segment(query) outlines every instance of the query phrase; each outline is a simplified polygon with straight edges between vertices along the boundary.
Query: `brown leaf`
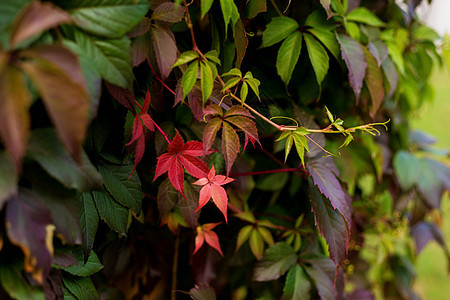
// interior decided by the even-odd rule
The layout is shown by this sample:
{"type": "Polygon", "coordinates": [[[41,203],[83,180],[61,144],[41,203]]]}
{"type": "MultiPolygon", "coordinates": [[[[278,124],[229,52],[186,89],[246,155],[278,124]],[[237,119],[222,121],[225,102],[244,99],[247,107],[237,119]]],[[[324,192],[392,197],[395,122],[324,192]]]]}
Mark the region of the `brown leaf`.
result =
{"type": "Polygon", "coordinates": [[[50,270],[51,262],[51,257],[53,254],[53,231],[54,227],[51,223],[51,215],[47,208],[41,203],[40,199],[27,190],[21,190],[19,195],[11,197],[6,210],[6,227],[8,236],[11,242],[21,248],[25,256],[25,271],[32,274],[33,278],[42,284],[44,279],[50,270]]]}
{"type": "Polygon", "coordinates": [[[364,81],[370,93],[372,101],[372,108],[370,112],[371,117],[374,117],[381,104],[385,94],[384,89],[382,74],[380,69],[375,58],[366,47],[363,47],[365,57],[367,64],[366,76],[364,81]]]}
{"type": "Polygon", "coordinates": [[[163,80],[168,77],[172,69],[172,65],[176,62],[177,58],[177,48],[174,36],[172,32],[169,27],[158,24],[155,24],[151,29],[154,50],[161,76],[163,80]]]}
{"type": "Polygon", "coordinates": [[[78,159],[80,158],[82,144],[83,144],[88,123],[89,101],[89,96],[85,85],[81,83],[80,78],[76,75],[81,73],[76,56],[68,50],[60,46],[56,46],[46,50],[44,56],[41,51],[28,50],[19,54],[24,58],[29,58],[21,63],[21,66],[29,76],[39,92],[61,140],[71,155],[78,159]],[[56,59],[48,60],[46,55],[50,55],[54,53],[56,59]],[[63,63],[58,60],[62,57],[68,60],[63,63]]]}
{"type": "Polygon", "coordinates": [[[0,75],[0,135],[8,152],[9,152],[14,160],[16,166],[20,167],[23,155],[24,155],[28,138],[30,123],[28,111],[31,101],[31,95],[26,87],[23,75],[19,69],[9,64],[0,75]]]}
{"type": "Polygon", "coordinates": [[[226,174],[228,175],[240,149],[239,137],[237,135],[234,129],[227,122],[223,122],[222,137],[222,153],[223,153],[226,165],[226,174]]]}
{"type": "Polygon", "coordinates": [[[148,33],[138,37],[131,41],[131,56],[133,64],[133,66],[137,66],[144,62],[146,58],[149,54],[152,44],[151,43],[151,39],[148,33]]]}
{"type": "Polygon", "coordinates": [[[38,1],[34,1],[29,5],[16,17],[16,21],[13,26],[11,37],[11,48],[12,48],[21,42],[48,29],[55,27],[62,23],[66,23],[71,22],[71,18],[69,14],[48,2],[42,3],[38,1]]]}

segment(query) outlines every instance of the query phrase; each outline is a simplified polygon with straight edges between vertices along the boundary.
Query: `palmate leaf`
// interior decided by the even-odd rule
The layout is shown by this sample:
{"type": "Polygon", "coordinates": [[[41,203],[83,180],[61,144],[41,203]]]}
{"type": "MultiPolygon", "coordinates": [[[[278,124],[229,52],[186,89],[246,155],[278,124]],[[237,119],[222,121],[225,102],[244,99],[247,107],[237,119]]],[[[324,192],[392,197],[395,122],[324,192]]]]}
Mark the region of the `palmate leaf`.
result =
{"type": "Polygon", "coordinates": [[[303,127],[300,127],[295,130],[289,131],[284,131],[276,141],[280,141],[287,138],[285,145],[285,162],[289,154],[293,145],[295,145],[298,155],[301,160],[303,165],[305,165],[304,160],[305,148],[308,153],[309,151],[309,147],[305,135],[310,133],[303,127]]]}
{"type": "MultiPolygon", "coordinates": [[[[26,87],[24,77],[18,68],[11,65],[6,66],[4,70],[0,70],[0,99],[0,136],[4,144],[6,149],[13,159],[16,166],[21,166],[23,154],[24,155],[29,134],[30,120],[28,110],[31,103],[31,95],[26,87]]],[[[0,51],[0,58],[2,54],[0,51]]]]}
{"type": "Polygon", "coordinates": [[[228,24],[231,24],[232,28],[233,28],[240,16],[234,0],[220,0],[220,4],[224,20],[225,30],[225,36],[227,35],[228,29],[228,24]]]}
{"type": "Polygon", "coordinates": [[[57,0],[56,4],[60,6],[71,14],[77,26],[91,33],[105,37],[118,38],[122,36],[133,28],[145,16],[148,11],[149,7],[148,1],[142,0],[57,0]]]}
{"type": "Polygon", "coordinates": [[[286,85],[289,83],[292,74],[296,65],[301,52],[302,44],[302,33],[299,31],[295,31],[286,38],[282,44],[278,52],[276,64],[277,72],[278,74],[286,85]]]}
{"type": "Polygon", "coordinates": [[[345,35],[340,34],[336,36],[341,47],[342,58],[343,58],[347,66],[349,73],[348,75],[350,84],[355,94],[357,102],[358,102],[367,66],[366,62],[363,48],[358,42],[351,38],[345,35]]]}
{"type": "Polygon", "coordinates": [[[343,262],[346,257],[348,245],[348,231],[346,223],[341,213],[331,205],[330,201],[322,195],[318,188],[313,183],[311,179],[309,179],[309,185],[311,205],[315,218],[315,222],[326,241],[329,247],[330,258],[338,265],[343,262]]]}

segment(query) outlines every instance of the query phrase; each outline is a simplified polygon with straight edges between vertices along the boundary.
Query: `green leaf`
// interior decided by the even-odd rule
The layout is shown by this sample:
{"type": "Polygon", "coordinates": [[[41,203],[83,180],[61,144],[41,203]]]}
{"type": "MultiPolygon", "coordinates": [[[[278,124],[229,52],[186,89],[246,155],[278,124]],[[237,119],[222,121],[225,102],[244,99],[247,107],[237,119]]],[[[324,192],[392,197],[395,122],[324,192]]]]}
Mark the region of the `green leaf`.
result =
{"type": "Polygon", "coordinates": [[[251,232],[249,240],[249,245],[252,252],[255,257],[259,260],[263,257],[264,249],[264,242],[262,237],[260,233],[255,229],[254,228],[251,232]]]}
{"type": "Polygon", "coordinates": [[[246,99],[248,94],[248,84],[244,81],[242,84],[240,92],[240,97],[243,102],[245,102],[246,99]]]}
{"type": "Polygon", "coordinates": [[[193,61],[189,66],[183,75],[182,79],[183,99],[185,98],[187,94],[191,91],[197,79],[198,74],[199,62],[197,61],[193,61]]]}
{"type": "Polygon", "coordinates": [[[354,139],[352,134],[349,134],[346,138],[342,144],[339,148],[342,148],[348,146],[354,139]]]}
{"type": "Polygon", "coordinates": [[[295,299],[309,300],[310,298],[311,284],[306,274],[303,269],[300,265],[296,264],[290,268],[287,275],[285,284],[284,289],[284,295],[283,299],[287,299],[297,300],[295,299]]]}
{"type": "Polygon", "coordinates": [[[209,11],[212,5],[213,1],[214,0],[201,0],[201,18],[203,18],[209,11]]]}
{"type": "Polygon", "coordinates": [[[218,53],[216,50],[212,50],[210,51],[209,51],[205,54],[204,55],[208,60],[220,65],[221,65],[221,62],[219,58],[218,57],[219,54],[218,53]]]}
{"type": "Polygon", "coordinates": [[[202,61],[200,65],[201,81],[202,99],[203,105],[207,102],[212,92],[214,82],[213,73],[210,67],[207,63],[203,62],[202,61]]]}
{"type": "Polygon", "coordinates": [[[259,233],[265,242],[269,245],[273,245],[274,243],[274,241],[271,233],[268,229],[261,226],[258,226],[256,229],[259,233]]]}
{"type": "Polygon", "coordinates": [[[2,0],[0,3],[0,48],[7,49],[9,48],[10,32],[14,24],[14,20],[24,7],[32,1],[30,0],[2,0]]]}
{"type": "Polygon", "coordinates": [[[289,174],[286,172],[279,172],[281,173],[276,173],[265,175],[260,179],[258,181],[256,187],[261,190],[266,191],[270,191],[274,192],[282,190],[286,184],[289,178],[289,174]]]}
{"type": "Polygon", "coordinates": [[[98,35],[113,38],[119,38],[123,36],[135,26],[147,14],[149,7],[148,1],[142,0],[57,0],[56,4],[60,6],[71,14],[77,26],[88,32],[98,35]]]}
{"type": "Polygon", "coordinates": [[[387,25],[382,21],[374,14],[366,8],[364,7],[357,7],[357,8],[351,11],[346,15],[346,19],[350,21],[353,21],[362,23],[378,27],[387,25]]]}
{"type": "Polygon", "coordinates": [[[296,31],[288,36],[282,44],[278,52],[276,64],[277,72],[280,76],[284,83],[287,85],[289,82],[296,65],[301,52],[302,44],[302,34],[300,31],[296,31]]]}
{"type": "Polygon", "coordinates": [[[225,91],[232,88],[238,84],[241,80],[241,78],[239,77],[232,77],[226,82],[224,87],[222,88],[222,92],[226,92],[225,91]]]}
{"type": "Polygon", "coordinates": [[[222,74],[221,77],[230,76],[239,76],[237,77],[242,78],[242,74],[240,70],[236,68],[231,69],[229,72],[227,72],[222,74]]]}
{"type": "Polygon", "coordinates": [[[0,266],[0,280],[3,287],[9,295],[11,297],[15,299],[38,300],[44,300],[45,296],[42,290],[37,286],[33,286],[29,285],[23,276],[23,264],[19,262],[11,264],[3,262],[0,266]]]}
{"type": "Polygon", "coordinates": [[[184,52],[183,52],[172,67],[173,68],[174,68],[181,65],[186,64],[190,62],[199,57],[199,54],[195,51],[186,51],[184,52]]]}
{"type": "Polygon", "coordinates": [[[249,239],[251,232],[252,234],[253,227],[252,225],[248,225],[246,226],[245,226],[239,231],[237,239],[236,247],[236,251],[249,239]]]}
{"type": "Polygon", "coordinates": [[[267,11],[267,7],[266,0],[250,0],[248,1],[247,2],[247,18],[250,19],[254,18],[255,17],[260,13],[265,12],[267,11]]]}
{"type": "Polygon", "coordinates": [[[364,81],[369,90],[372,102],[372,107],[370,111],[370,115],[374,118],[384,98],[384,89],[383,80],[380,68],[379,68],[376,60],[367,48],[363,47],[364,52],[367,65],[366,76],[364,81]]]}
{"type": "Polygon", "coordinates": [[[296,133],[292,134],[294,141],[295,146],[298,154],[302,162],[303,166],[306,166],[304,160],[304,155],[305,149],[309,152],[306,136],[299,134],[295,132],[296,133]]]}
{"type": "Polygon", "coordinates": [[[93,36],[87,35],[79,31],[75,31],[75,42],[79,47],[81,52],[86,56],[91,58],[103,79],[104,79],[110,83],[127,89],[132,90],[132,83],[134,76],[132,70],[132,66],[130,52],[130,41],[125,35],[119,39],[98,39],[93,36]]]}
{"type": "Polygon", "coordinates": [[[325,30],[321,28],[309,28],[308,31],[310,33],[322,43],[339,62],[340,58],[340,51],[338,42],[337,42],[335,33],[330,31],[325,30]]]}
{"type": "Polygon", "coordinates": [[[132,175],[133,166],[132,164],[114,165],[107,164],[98,166],[100,174],[101,174],[104,180],[104,184],[106,189],[116,201],[124,206],[129,208],[138,215],[141,213],[141,209],[143,195],[142,194],[140,180],[136,171],[132,175]]]}
{"type": "Polygon", "coordinates": [[[78,262],[79,263],[62,269],[73,275],[84,277],[92,275],[100,271],[103,267],[103,266],[95,253],[92,250],[89,255],[88,260],[84,264],[84,254],[80,251],[76,251],[73,253],[78,262]]]}
{"type": "Polygon", "coordinates": [[[225,36],[227,35],[228,25],[230,22],[233,28],[236,22],[239,17],[239,13],[237,8],[234,2],[234,0],[220,0],[220,3],[223,16],[224,20],[225,30],[225,36]]]}
{"type": "Polygon", "coordinates": [[[175,62],[176,62],[178,49],[176,44],[174,35],[168,26],[164,25],[157,24],[151,27],[151,32],[154,50],[157,62],[161,75],[161,79],[165,80],[169,75],[175,62]]]}
{"type": "Polygon", "coordinates": [[[181,21],[182,17],[184,16],[185,8],[179,4],[170,2],[164,2],[155,8],[151,16],[151,19],[157,21],[165,22],[174,23],[181,21]]]}
{"type": "Polygon", "coordinates": [[[28,152],[28,156],[40,164],[44,170],[48,172],[51,176],[60,182],[66,187],[76,189],[80,191],[88,191],[102,186],[102,178],[90,161],[86,154],[82,152],[81,158],[81,163],[77,163],[67,152],[57,138],[54,129],[38,129],[33,131],[29,141],[28,152]]]}
{"type": "Polygon", "coordinates": [[[258,281],[269,281],[278,279],[281,276],[288,271],[289,268],[296,263],[297,259],[297,255],[290,245],[282,242],[278,242],[271,246],[265,251],[265,255],[261,261],[257,263],[254,272],[253,280],[258,281]]]}
{"type": "Polygon", "coordinates": [[[101,219],[107,223],[111,230],[115,231],[125,236],[127,227],[129,213],[127,209],[112,199],[109,195],[102,191],[93,191],[92,193],[95,204],[99,215],[101,219]]]}
{"type": "Polygon", "coordinates": [[[11,195],[17,192],[17,181],[16,170],[12,161],[9,155],[2,151],[0,153],[0,171],[1,169],[0,176],[0,211],[11,195]]]}
{"type": "Polygon", "coordinates": [[[98,226],[99,218],[92,194],[88,192],[80,194],[80,199],[82,203],[81,213],[80,214],[80,224],[84,239],[83,244],[84,252],[86,256],[92,250],[97,230],[98,226]]]}
{"type": "MultiPolygon", "coordinates": [[[[285,145],[285,161],[286,163],[289,154],[293,145],[294,139],[292,134],[289,134],[287,137],[287,139],[285,145]]],[[[281,137],[280,138],[281,140],[281,137]]]]}
{"type": "Polygon", "coordinates": [[[320,0],[321,5],[322,5],[326,12],[328,17],[329,18],[335,14],[332,11],[330,5],[331,7],[331,0],[320,0]]]}
{"type": "Polygon", "coordinates": [[[308,52],[310,60],[312,64],[316,77],[318,85],[320,86],[324,78],[328,71],[329,65],[329,59],[328,55],[323,47],[312,35],[305,32],[304,37],[308,52]]]}
{"type": "Polygon", "coordinates": [[[90,277],[76,277],[68,274],[64,274],[62,278],[64,285],[77,299],[90,300],[98,300],[99,296],[95,287],[90,277]]]}
{"type": "Polygon", "coordinates": [[[287,17],[275,17],[267,26],[263,34],[263,38],[261,47],[267,47],[275,44],[281,41],[290,35],[294,31],[299,27],[298,23],[294,19],[287,17]]]}
{"type": "Polygon", "coordinates": [[[260,81],[258,79],[254,78],[246,78],[244,81],[248,84],[260,101],[259,89],[260,81]]]}
{"type": "Polygon", "coordinates": [[[396,153],[393,162],[394,170],[401,186],[403,190],[408,190],[417,183],[420,172],[420,160],[415,156],[405,151],[400,151],[396,153]]]}

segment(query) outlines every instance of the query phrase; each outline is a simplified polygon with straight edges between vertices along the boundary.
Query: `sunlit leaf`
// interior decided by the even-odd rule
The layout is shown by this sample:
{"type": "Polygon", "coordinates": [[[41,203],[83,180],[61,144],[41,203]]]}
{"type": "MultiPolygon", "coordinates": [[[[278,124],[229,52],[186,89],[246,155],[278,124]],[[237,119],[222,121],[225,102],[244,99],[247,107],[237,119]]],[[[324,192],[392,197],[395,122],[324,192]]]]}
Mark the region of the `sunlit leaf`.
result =
{"type": "Polygon", "coordinates": [[[214,80],[213,73],[210,67],[207,63],[201,61],[200,68],[201,81],[202,99],[203,105],[207,102],[212,92],[213,88],[214,80]]]}
{"type": "Polygon", "coordinates": [[[263,34],[263,39],[261,47],[267,47],[275,44],[281,41],[286,38],[294,31],[299,27],[298,23],[294,19],[287,17],[276,17],[272,18],[271,22],[267,25],[265,30],[263,34]]]}
{"type": "Polygon", "coordinates": [[[346,15],[346,19],[350,21],[354,21],[366,24],[373,26],[385,26],[385,23],[379,19],[379,18],[366,8],[364,7],[357,7],[351,11],[346,15]]]}
{"type": "Polygon", "coordinates": [[[183,52],[172,67],[173,68],[174,68],[181,65],[186,64],[190,62],[199,57],[199,55],[197,52],[193,51],[187,51],[183,52]]]}
{"type": "Polygon", "coordinates": [[[308,34],[304,34],[304,37],[308,52],[310,60],[314,70],[316,76],[317,82],[320,87],[324,78],[328,71],[329,65],[329,59],[328,55],[322,45],[312,36],[308,34]]]}
{"type": "Polygon", "coordinates": [[[292,74],[296,65],[301,52],[302,44],[302,34],[300,31],[296,31],[288,36],[282,44],[278,52],[276,64],[277,71],[283,81],[286,85],[289,83],[292,74]]]}
{"type": "Polygon", "coordinates": [[[182,80],[183,98],[185,98],[187,94],[191,91],[194,86],[197,79],[198,74],[199,62],[197,61],[193,61],[189,66],[183,75],[182,80]]]}

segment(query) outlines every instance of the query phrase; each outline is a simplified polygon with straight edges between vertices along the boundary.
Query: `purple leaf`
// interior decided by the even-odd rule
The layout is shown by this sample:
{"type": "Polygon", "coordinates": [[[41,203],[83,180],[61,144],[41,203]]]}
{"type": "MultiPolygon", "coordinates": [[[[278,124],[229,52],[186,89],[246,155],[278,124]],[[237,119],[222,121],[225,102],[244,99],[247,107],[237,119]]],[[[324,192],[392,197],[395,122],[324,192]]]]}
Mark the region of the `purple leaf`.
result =
{"type": "Polygon", "coordinates": [[[313,159],[307,163],[307,167],[313,179],[315,185],[319,188],[320,192],[326,196],[331,202],[332,206],[342,214],[348,227],[351,219],[351,207],[341,186],[336,176],[338,174],[336,165],[331,157],[327,157],[323,158],[313,159]]]}
{"type": "Polygon", "coordinates": [[[373,294],[370,290],[361,289],[357,289],[347,296],[347,299],[358,300],[375,300],[375,298],[373,294]]]}
{"type": "Polygon", "coordinates": [[[135,115],[136,113],[134,106],[135,101],[134,100],[133,94],[129,91],[128,90],[118,86],[105,82],[105,84],[109,92],[113,97],[118,102],[129,110],[135,115]]]}
{"type": "Polygon", "coordinates": [[[170,27],[157,24],[152,27],[151,31],[153,43],[155,54],[160,72],[163,80],[167,78],[171,71],[173,66],[177,59],[177,47],[175,41],[174,35],[170,29],[170,27]]]}
{"type": "Polygon", "coordinates": [[[16,195],[10,198],[7,208],[6,213],[7,234],[11,242],[21,248],[25,256],[24,265],[26,271],[31,273],[34,279],[41,283],[47,275],[50,270],[51,262],[51,253],[53,250],[53,242],[52,244],[53,231],[51,228],[51,214],[42,201],[29,191],[23,189],[16,195]]]}
{"type": "Polygon", "coordinates": [[[375,41],[371,41],[368,45],[368,47],[370,51],[376,60],[379,67],[381,67],[382,63],[388,58],[388,49],[386,45],[386,44],[379,40],[373,40],[375,41]]]}
{"type": "Polygon", "coordinates": [[[190,263],[192,272],[193,280],[198,284],[208,284],[217,277],[216,266],[217,262],[221,259],[221,257],[218,251],[211,247],[201,247],[196,254],[191,256],[190,263]]]}
{"type": "Polygon", "coordinates": [[[151,41],[149,34],[145,34],[145,35],[140,36],[132,40],[131,45],[131,57],[134,68],[135,67],[139,65],[143,62],[144,62],[148,55],[152,46],[151,41]]]}
{"type": "Polygon", "coordinates": [[[330,258],[338,265],[346,258],[348,246],[348,232],[346,224],[341,213],[337,210],[333,208],[329,200],[324,197],[310,179],[309,184],[311,205],[315,218],[315,222],[318,227],[321,234],[325,239],[329,247],[330,258]]]}
{"type": "Polygon", "coordinates": [[[316,258],[312,259],[304,260],[311,264],[311,267],[307,266],[305,269],[306,273],[312,278],[316,285],[321,300],[337,299],[337,292],[335,288],[333,279],[335,271],[335,267],[331,261],[327,258],[316,258]]]}
{"type": "Polygon", "coordinates": [[[418,255],[427,244],[431,240],[435,240],[438,244],[442,246],[445,252],[448,253],[448,251],[445,245],[445,241],[441,231],[439,227],[432,223],[426,222],[420,222],[411,228],[411,234],[414,239],[416,245],[417,253],[418,255]]]}
{"type": "Polygon", "coordinates": [[[342,57],[346,63],[349,73],[348,75],[350,84],[352,87],[355,94],[357,103],[358,103],[367,65],[365,58],[364,51],[362,47],[358,42],[351,38],[345,35],[340,34],[336,36],[341,47],[342,57]]]}

